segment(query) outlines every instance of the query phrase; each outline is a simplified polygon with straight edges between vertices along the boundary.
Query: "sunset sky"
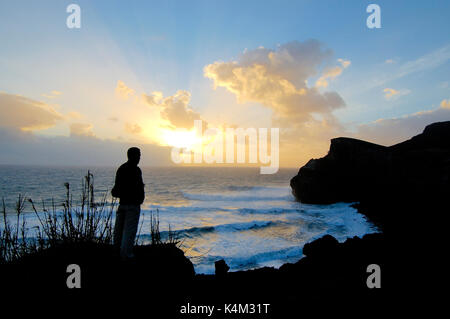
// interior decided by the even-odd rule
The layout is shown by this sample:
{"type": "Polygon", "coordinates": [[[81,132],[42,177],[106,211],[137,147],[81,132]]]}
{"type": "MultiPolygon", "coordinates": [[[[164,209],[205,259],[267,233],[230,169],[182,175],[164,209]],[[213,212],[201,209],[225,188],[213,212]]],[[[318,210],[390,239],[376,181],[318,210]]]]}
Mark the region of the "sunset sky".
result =
{"type": "Polygon", "coordinates": [[[172,165],[169,153],[174,144],[189,145],[193,137],[189,133],[177,134],[177,128],[192,130],[195,119],[200,119],[210,127],[280,128],[280,165],[300,168],[309,158],[325,156],[331,137],[350,136],[388,145],[401,141],[421,132],[426,124],[450,119],[450,1],[180,1],[0,1],[0,164],[77,165],[116,165],[124,161],[124,153],[128,147],[137,145],[143,149],[142,165],[172,165]],[[81,7],[81,29],[69,29],[66,25],[66,6],[75,2],[81,7]],[[376,2],[381,8],[381,29],[368,29],[366,6],[376,2]]]}

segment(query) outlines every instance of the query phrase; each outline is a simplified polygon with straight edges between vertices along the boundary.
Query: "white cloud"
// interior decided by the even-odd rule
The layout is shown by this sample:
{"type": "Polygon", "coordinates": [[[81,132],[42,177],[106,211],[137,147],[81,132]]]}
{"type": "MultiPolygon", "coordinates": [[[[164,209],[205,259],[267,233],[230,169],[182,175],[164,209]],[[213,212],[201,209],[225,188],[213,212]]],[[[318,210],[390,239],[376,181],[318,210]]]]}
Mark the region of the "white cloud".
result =
{"type": "Polygon", "coordinates": [[[441,108],[446,109],[450,109],[450,99],[445,99],[441,101],[440,106],[441,108]]]}
{"type": "Polygon", "coordinates": [[[53,90],[54,91],[50,91],[52,92],[48,94],[42,94],[42,96],[50,99],[53,99],[57,97],[63,93],[59,91],[53,90]]]}
{"type": "Polygon", "coordinates": [[[324,87],[324,88],[328,87],[328,81],[334,79],[340,75],[342,73],[343,69],[347,68],[351,63],[349,60],[338,59],[338,61],[341,65],[342,66],[337,66],[326,69],[323,74],[316,82],[316,86],[319,87],[324,87]]]}
{"type": "Polygon", "coordinates": [[[162,117],[170,122],[171,125],[176,128],[185,128],[189,129],[193,127],[194,123],[194,120],[201,119],[200,114],[194,111],[189,105],[191,96],[190,92],[183,90],[179,90],[174,95],[163,98],[163,92],[153,92],[149,95],[143,94],[144,100],[151,106],[159,107],[162,117]]]}
{"type": "MultiPolygon", "coordinates": [[[[332,111],[345,105],[341,97],[335,92],[326,92],[322,93],[314,87],[307,87],[307,79],[318,74],[322,65],[332,56],[332,51],[324,48],[322,44],[315,40],[310,40],[303,42],[292,42],[279,46],[274,50],[261,47],[253,50],[246,50],[237,61],[224,62],[218,61],[204,67],[204,75],[213,80],[215,88],[222,87],[235,94],[239,102],[256,102],[270,108],[273,112],[273,118],[280,124],[291,126],[298,126],[306,122],[314,120],[313,114],[320,114],[324,116],[330,116],[332,111]]],[[[349,66],[349,61],[341,60],[341,65],[349,66]]]]}
{"type": "Polygon", "coordinates": [[[391,100],[396,99],[402,96],[409,94],[411,91],[407,89],[396,90],[391,88],[386,88],[382,91],[386,94],[384,96],[386,100],[391,100]]]}
{"type": "Polygon", "coordinates": [[[343,58],[339,58],[338,61],[339,62],[340,62],[343,68],[347,68],[349,65],[350,67],[351,61],[342,59],[343,58]]]}
{"type": "Polygon", "coordinates": [[[116,87],[115,92],[117,96],[123,99],[127,99],[135,94],[135,90],[132,89],[127,86],[124,82],[119,80],[116,87]]]}
{"type": "Polygon", "coordinates": [[[350,65],[350,61],[342,59],[338,60],[339,65],[334,67],[330,65],[333,52],[315,39],[302,42],[292,42],[278,46],[274,49],[260,48],[252,50],[245,50],[237,60],[227,62],[217,61],[204,67],[204,76],[213,80],[214,88],[222,87],[234,94],[240,103],[251,102],[259,103],[272,111],[272,126],[280,127],[280,161],[282,165],[295,166],[302,165],[312,157],[322,156],[329,146],[329,140],[340,132],[342,128],[339,122],[333,115],[333,111],[346,105],[338,93],[333,91],[322,92],[316,87],[308,87],[308,78],[321,77],[328,80],[340,75],[342,70],[350,65]]]}
{"type": "Polygon", "coordinates": [[[433,69],[447,62],[450,58],[450,45],[448,45],[431,52],[424,55],[414,60],[408,61],[404,63],[399,65],[388,74],[378,75],[380,71],[376,70],[377,73],[373,76],[371,82],[367,86],[368,89],[385,85],[387,83],[404,77],[415,73],[428,71],[433,69]]]}
{"type": "Polygon", "coordinates": [[[410,74],[427,70],[435,68],[447,62],[450,58],[450,45],[441,48],[427,54],[415,60],[407,62],[400,66],[399,72],[395,76],[395,78],[403,77],[410,74]]]}

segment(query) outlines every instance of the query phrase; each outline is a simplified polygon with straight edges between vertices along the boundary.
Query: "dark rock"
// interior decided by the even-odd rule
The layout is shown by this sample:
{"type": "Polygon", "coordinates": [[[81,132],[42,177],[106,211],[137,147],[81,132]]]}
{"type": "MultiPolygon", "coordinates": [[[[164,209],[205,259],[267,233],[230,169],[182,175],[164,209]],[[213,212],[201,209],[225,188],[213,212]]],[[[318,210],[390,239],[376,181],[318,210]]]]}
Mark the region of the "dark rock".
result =
{"type": "Polygon", "coordinates": [[[215,275],[219,277],[224,277],[230,268],[222,258],[222,260],[216,261],[215,264],[215,275]]]}
{"type": "Polygon", "coordinates": [[[449,204],[450,184],[450,121],[429,124],[421,134],[401,143],[388,147],[348,138],[337,138],[332,140],[329,152],[324,158],[310,160],[290,182],[294,194],[301,202],[324,204],[342,201],[355,202],[354,206],[380,227],[382,233],[367,235],[362,238],[352,238],[330,250],[332,240],[328,239],[321,244],[313,242],[310,247],[306,246],[305,257],[296,264],[283,266],[282,270],[288,273],[297,272],[299,280],[303,285],[321,285],[325,288],[338,287],[343,284],[347,284],[351,287],[365,287],[362,279],[367,277],[365,266],[373,263],[380,266],[382,270],[383,293],[391,293],[395,295],[394,291],[401,291],[403,295],[411,294],[432,289],[432,284],[440,281],[442,272],[437,265],[443,265],[447,228],[443,220],[449,204]],[[327,271],[326,265],[333,265],[332,271],[327,271]],[[422,253],[427,257],[418,257],[422,253]]]}
{"type": "Polygon", "coordinates": [[[290,183],[294,194],[300,201],[307,203],[315,203],[326,204],[341,201],[345,201],[350,202],[359,200],[365,187],[375,188],[374,182],[377,180],[381,173],[389,170],[389,155],[388,148],[378,145],[355,139],[347,138],[336,138],[331,140],[330,150],[327,156],[321,159],[313,159],[300,169],[298,175],[291,179],[290,183]]]}
{"type": "Polygon", "coordinates": [[[325,255],[329,254],[334,251],[337,247],[339,243],[338,242],[333,236],[329,235],[326,235],[312,242],[305,244],[303,250],[303,254],[306,256],[310,257],[314,257],[321,254],[325,255]]]}
{"type": "Polygon", "coordinates": [[[195,276],[193,264],[184,254],[182,250],[171,244],[136,246],[134,252],[136,257],[132,260],[122,261],[115,250],[111,245],[102,245],[90,243],[79,243],[75,244],[67,244],[55,246],[26,256],[12,264],[3,265],[1,270],[2,282],[5,287],[26,287],[30,289],[44,287],[48,290],[57,291],[68,291],[66,283],[68,265],[73,264],[79,265],[81,270],[81,285],[84,291],[119,291],[139,286],[146,287],[153,287],[154,291],[148,289],[148,294],[158,294],[166,289],[172,289],[171,285],[180,286],[176,291],[181,292],[184,284],[189,283],[195,276]]]}
{"type": "MultiPolygon", "coordinates": [[[[363,238],[351,238],[340,244],[333,236],[327,235],[304,246],[305,257],[294,263],[285,264],[278,269],[266,267],[247,271],[229,272],[226,276],[226,280],[221,281],[214,275],[197,275],[194,281],[195,291],[191,299],[199,301],[219,303],[223,300],[233,300],[238,303],[257,302],[263,301],[271,304],[271,318],[290,318],[302,311],[310,310],[324,312],[331,304],[346,309],[353,308],[357,305],[364,306],[365,302],[381,304],[382,295],[401,287],[403,282],[392,280],[392,260],[386,250],[387,244],[383,233],[365,235],[363,238]],[[382,270],[382,285],[388,289],[378,291],[369,289],[366,283],[367,275],[367,267],[371,264],[378,264],[382,270]]],[[[336,311],[336,307],[329,310],[336,311]]]]}
{"type": "MultiPolygon", "coordinates": [[[[358,209],[365,214],[381,227],[398,227],[404,220],[405,214],[412,211],[418,214],[429,208],[430,203],[435,204],[440,201],[445,201],[450,191],[450,121],[428,125],[422,133],[404,142],[388,147],[350,138],[338,138],[332,139],[330,149],[327,155],[320,159],[313,159],[300,169],[297,175],[291,179],[290,183],[293,193],[299,201],[306,203],[325,204],[337,202],[360,202],[358,209]]],[[[437,207],[443,206],[438,203],[437,207]]]]}

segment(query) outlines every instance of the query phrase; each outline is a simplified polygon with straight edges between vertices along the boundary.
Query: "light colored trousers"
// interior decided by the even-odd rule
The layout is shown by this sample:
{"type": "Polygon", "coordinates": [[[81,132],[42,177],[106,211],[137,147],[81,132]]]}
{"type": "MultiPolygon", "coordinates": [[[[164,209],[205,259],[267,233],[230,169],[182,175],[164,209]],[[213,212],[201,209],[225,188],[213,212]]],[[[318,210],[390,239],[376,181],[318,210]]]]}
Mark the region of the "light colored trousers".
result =
{"type": "Polygon", "coordinates": [[[133,252],[133,247],[137,231],[139,221],[140,213],[140,205],[120,204],[116,212],[116,217],[115,221],[113,242],[116,247],[120,248],[120,256],[123,258],[130,258],[134,257],[133,252]]]}

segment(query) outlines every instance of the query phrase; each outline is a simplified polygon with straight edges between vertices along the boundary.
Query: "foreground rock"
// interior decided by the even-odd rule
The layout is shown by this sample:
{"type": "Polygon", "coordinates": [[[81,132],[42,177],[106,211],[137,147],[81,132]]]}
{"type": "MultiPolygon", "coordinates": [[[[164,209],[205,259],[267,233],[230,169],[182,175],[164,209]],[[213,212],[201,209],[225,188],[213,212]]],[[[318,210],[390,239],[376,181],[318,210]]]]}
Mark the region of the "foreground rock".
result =
{"type": "MultiPolygon", "coordinates": [[[[253,270],[234,272],[221,271],[219,276],[211,275],[195,275],[192,264],[179,249],[173,246],[138,246],[135,250],[136,258],[134,262],[120,262],[112,247],[86,244],[56,247],[25,258],[12,265],[1,265],[0,270],[2,287],[14,301],[35,300],[44,301],[36,313],[53,311],[58,307],[87,310],[87,305],[91,303],[96,312],[114,314],[122,308],[127,311],[144,310],[150,317],[169,318],[203,318],[207,317],[180,316],[179,310],[184,305],[213,305],[223,309],[224,305],[270,304],[270,314],[260,318],[290,318],[306,311],[320,309],[324,302],[329,306],[335,304],[344,309],[355,309],[355,302],[362,303],[367,302],[379,304],[384,291],[368,289],[366,283],[368,265],[374,263],[383,266],[383,285],[388,287],[390,272],[384,270],[391,269],[385,250],[385,239],[383,234],[372,234],[359,238],[355,237],[341,243],[329,235],[305,245],[304,250],[305,257],[293,264],[285,264],[279,269],[265,267],[253,270]],[[82,271],[82,289],[68,289],[66,285],[66,267],[73,263],[79,264],[82,271]],[[350,299],[352,304],[346,304],[350,299]]],[[[229,314],[225,317],[246,318],[248,314],[229,314]]],[[[221,268],[227,268],[224,262],[219,262],[221,268]]],[[[221,317],[219,312],[214,318],[221,317]]]]}
{"type": "Polygon", "coordinates": [[[194,277],[195,273],[193,265],[180,249],[171,244],[136,246],[135,251],[136,259],[129,261],[123,261],[118,257],[117,253],[111,245],[103,245],[88,243],[76,243],[57,246],[26,256],[14,263],[1,266],[1,273],[2,285],[11,289],[40,290],[44,288],[48,291],[71,291],[67,287],[66,280],[69,275],[67,271],[67,266],[73,263],[81,267],[81,291],[85,292],[90,291],[117,292],[133,290],[139,287],[148,287],[145,292],[150,296],[159,294],[167,289],[172,290],[172,286],[177,285],[179,293],[194,277]]]}

